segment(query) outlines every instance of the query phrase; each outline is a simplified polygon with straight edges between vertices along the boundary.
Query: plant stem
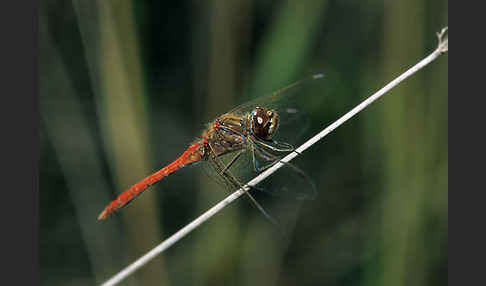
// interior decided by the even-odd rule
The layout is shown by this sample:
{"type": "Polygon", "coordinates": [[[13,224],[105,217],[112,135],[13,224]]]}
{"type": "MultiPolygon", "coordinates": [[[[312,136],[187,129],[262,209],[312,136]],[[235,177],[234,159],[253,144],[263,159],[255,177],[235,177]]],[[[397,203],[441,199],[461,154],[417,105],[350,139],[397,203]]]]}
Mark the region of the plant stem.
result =
{"type": "Polygon", "coordinates": [[[375,93],[316,135],[299,147],[293,152],[289,154],[274,165],[260,174],[249,182],[242,188],[236,191],[168,238],[156,247],[122,270],[102,285],[103,286],[115,285],[174,244],[193,230],[233,202],[250,189],[248,186],[255,186],[276,171],[286,163],[290,161],[317,142],[372,103],[401,82],[427,65],[436,59],[442,54],[448,51],[448,43],[447,26],[437,33],[439,42],[435,51],[375,93]]]}

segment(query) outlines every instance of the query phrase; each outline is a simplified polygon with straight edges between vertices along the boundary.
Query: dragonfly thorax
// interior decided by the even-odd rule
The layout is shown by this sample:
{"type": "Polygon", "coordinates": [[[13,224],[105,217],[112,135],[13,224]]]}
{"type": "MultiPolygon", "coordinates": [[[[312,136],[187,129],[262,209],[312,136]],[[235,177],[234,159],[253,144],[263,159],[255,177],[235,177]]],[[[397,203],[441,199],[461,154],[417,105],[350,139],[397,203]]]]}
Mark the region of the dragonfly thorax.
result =
{"type": "Polygon", "coordinates": [[[266,140],[271,140],[276,131],[278,127],[279,119],[278,114],[273,110],[263,107],[255,107],[249,116],[250,128],[252,134],[261,139],[266,140]]]}

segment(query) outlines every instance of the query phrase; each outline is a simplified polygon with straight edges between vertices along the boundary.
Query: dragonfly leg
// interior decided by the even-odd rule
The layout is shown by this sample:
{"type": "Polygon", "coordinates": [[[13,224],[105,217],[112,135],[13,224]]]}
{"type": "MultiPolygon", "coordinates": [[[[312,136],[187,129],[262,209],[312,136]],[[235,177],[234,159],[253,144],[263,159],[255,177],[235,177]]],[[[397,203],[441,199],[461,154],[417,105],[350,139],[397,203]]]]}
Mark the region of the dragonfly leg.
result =
{"type": "MultiPolygon", "coordinates": [[[[220,158],[216,156],[211,156],[211,161],[216,169],[219,170],[219,174],[221,175],[230,183],[235,187],[245,190],[245,186],[240,183],[229,170],[231,166],[240,156],[245,150],[240,150],[224,168],[223,166],[224,164],[220,158]]],[[[249,190],[244,192],[253,204],[263,215],[266,218],[273,224],[278,225],[275,219],[272,218],[256,200],[249,192],[249,190]]],[[[213,152],[211,153],[215,154],[215,153],[210,143],[209,146],[213,152]]],[[[255,187],[248,186],[250,189],[255,187]]]]}
{"type": "Polygon", "coordinates": [[[297,154],[297,155],[301,155],[301,153],[297,151],[296,150],[291,144],[274,141],[272,143],[275,145],[282,145],[287,146],[286,148],[284,147],[282,148],[276,147],[261,141],[255,141],[255,144],[257,144],[273,151],[278,152],[293,152],[297,154]]]}
{"type": "MultiPolygon", "coordinates": [[[[262,152],[256,149],[258,147],[252,146],[251,150],[252,156],[253,166],[255,171],[257,172],[261,172],[267,169],[271,166],[276,163],[276,159],[269,156],[268,156],[262,152]],[[270,163],[263,166],[259,166],[258,161],[256,158],[256,154],[258,154],[258,156],[270,162],[270,163]]],[[[267,155],[271,155],[272,154],[270,154],[267,155]]]]}
{"type": "MultiPolygon", "coordinates": [[[[252,149],[252,155],[253,163],[255,171],[260,172],[261,172],[269,168],[278,162],[284,163],[284,164],[293,166],[294,168],[298,169],[298,168],[290,163],[280,161],[278,157],[255,145],[252,149]],[[258,166],[258,160],[256,159],[256,155],[257,156],[264,159],[264,160],[269,161],[269,163],[264,165],[265,166],[258,166]]],[[[299,169],[301,171],[298,173],[305,173],[299,169]]]]}
{"type": "Polygon", "coordinates": [[[289,167],[305,180],[311,185],[313,191],[311,196],[310,194],[310,198],[312,198],[316,195],[317,191],[316,192],[316,187],[312,179],[302,170],[293,164],[286,162],[280,161],[278,157],[268,152],[262,148],[259,148],[255,145],[252,149],[252,154],[254,162],[254,166],[259,172],[267,169],[272,166],[278,162],[282,163],[289,167]],[[257,163],[256,156],[257,155],[265,160],[272,162],[258,169],[257,163]]]}
{"type": "Polygon", "coordinates": [[[273,151],[278,152],[293,152],[296,150],[295,149],[291,144],[274,141],[272,141],[273,145],[271,144],[269,144],[260,140],[256,141],[255,142],[255,143],[273,151]],[[280,146],[278,147],[274,146],[276,145],[280,146]]]}
{"type": "Polygon", "coordinates": [[[220,172],[220,175],[223,175],[233,164],[241,155],[242,153],[246,151],[247,150],[240,150],[231,160],[220,172]]]}

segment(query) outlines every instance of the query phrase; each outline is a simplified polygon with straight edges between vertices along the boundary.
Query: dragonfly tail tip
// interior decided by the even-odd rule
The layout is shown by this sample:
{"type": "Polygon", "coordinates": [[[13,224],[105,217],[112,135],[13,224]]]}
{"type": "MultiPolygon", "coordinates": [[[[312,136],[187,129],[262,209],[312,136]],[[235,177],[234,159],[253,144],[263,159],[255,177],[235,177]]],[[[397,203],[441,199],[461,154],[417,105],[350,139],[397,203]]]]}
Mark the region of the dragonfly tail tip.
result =
{"type": "Polygon", "coordinates": [[[103,210],[98,217],[97,220],[105,220],[103,219],[107,218],[108,214],[106,210],[103,210]]]}

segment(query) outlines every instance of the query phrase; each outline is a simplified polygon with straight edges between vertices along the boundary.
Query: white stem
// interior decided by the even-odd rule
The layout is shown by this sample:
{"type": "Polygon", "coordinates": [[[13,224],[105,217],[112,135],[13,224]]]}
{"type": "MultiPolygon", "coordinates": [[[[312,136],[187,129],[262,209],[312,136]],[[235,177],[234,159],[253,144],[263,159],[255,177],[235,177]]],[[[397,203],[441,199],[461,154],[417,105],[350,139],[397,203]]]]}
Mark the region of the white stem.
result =
{"type": "Polygon", "coordinates": [[[282,159],[279,162],[263,172],[249,182],[243,188],[236,191],[181,229],[157,246],[121,271],[103,284],[103,286],[115,285],[174,244],[186,235],[245,193],[250,188],[247,186],[255,186],[281,167],[327,135],[342,124],[379,98],[384,94],[404,80],[437,58],[442,54],[448,51],[448,36],[446,35],[447,27],[438,33],[439,43],[435,51],[398,77],[333,123],[299,147],[293,152],[282,159]]]}

